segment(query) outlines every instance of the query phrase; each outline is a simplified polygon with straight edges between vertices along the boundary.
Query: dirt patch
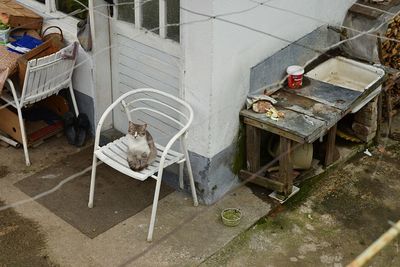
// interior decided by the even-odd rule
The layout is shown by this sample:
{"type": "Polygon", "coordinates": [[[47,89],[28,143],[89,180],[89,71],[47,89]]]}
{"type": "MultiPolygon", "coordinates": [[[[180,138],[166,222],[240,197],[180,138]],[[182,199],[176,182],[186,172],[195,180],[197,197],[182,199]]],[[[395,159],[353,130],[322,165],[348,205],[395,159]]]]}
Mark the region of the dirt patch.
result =
{"type": "MultiPolygon", "coordinates": [[[[265,266],[344,266],[349,263],[390,227],[389,221],[396,221],[400,219],[400,207],[397,202],[400,194],[400,144],[382,149],[370,149],[373,156],[369,157],[361,153],[345,166],[301,184],[301,191],[277,211],[260,220],[255,226],[243,233],[222,250],[205,261],[202,266],[243,266],[248,265],[265,266]]],[[[369,262],[367,266],[400,266],[399,237],[389,244],[369,262]]]]}
{"type": "MultiPolygon", "coordinates": [[[[0,212],[0,246],[1,250],[0,255],[0,266],[37,266],[41,267],[50,266],[57,266],[49,260],[44,250],[46,243],[44,234],[40,232],[36,223],[21,216],[12,209],[8,209],[0,212]]],[[[4,206],[4,203],[0,201],[0,206],[4,206]]]]}
{"type": "Polygon", "coordinates": [[[8,173],[9,175],[9,171],[7,166],[0,165],[0,179],[6,176],[7,176],[8,173]]]}

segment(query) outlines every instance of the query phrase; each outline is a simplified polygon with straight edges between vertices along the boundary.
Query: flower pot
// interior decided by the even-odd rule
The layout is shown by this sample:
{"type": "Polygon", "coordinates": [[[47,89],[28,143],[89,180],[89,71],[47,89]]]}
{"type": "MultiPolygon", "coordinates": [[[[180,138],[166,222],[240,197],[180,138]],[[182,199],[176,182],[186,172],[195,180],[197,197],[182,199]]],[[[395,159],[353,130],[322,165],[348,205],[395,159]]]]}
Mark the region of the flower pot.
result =
{"type": "Polygon", "coordinates": [[[232,227],[235,226],[237,226],[240,222],[242,214],[240,210],[236,208],[226,208],[228,209],[224,209],[221,213],[221,217],[224,224],[224,225],[232,227]]]}
{"type": "Polygon", "coordinates": [[[10,30],[10,28],[9,28],[2,30],[0,28],[0,45],[4,45],[8,43],[9,34],[10,30]]]}

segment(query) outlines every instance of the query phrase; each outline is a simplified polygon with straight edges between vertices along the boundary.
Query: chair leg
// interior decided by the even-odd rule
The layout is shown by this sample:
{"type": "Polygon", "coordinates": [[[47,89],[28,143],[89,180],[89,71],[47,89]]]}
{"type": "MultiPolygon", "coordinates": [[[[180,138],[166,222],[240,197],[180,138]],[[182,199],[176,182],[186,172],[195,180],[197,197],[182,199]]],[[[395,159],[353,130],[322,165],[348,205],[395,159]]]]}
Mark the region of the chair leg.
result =
{"type": "Polygon", "coordinates": [[[76,101],[74,91],[72,85],[70,85],[69,88],[70,89],[70,93],[74,109],[75,113],[75,114],[78,118],[79,112],[78,107],[76,101]]]}
{"type": "Polygon", "coordinates": [[[198,206],[198,201],[195,187],[193,175],[191,165],[187,148],[186,141],[185,139],[182,139],[183,153],[184,151],[185,159],[186,159],[185,161],[187,166],[189,177],[190,184],[192,195],[194,206],[198,206]]]}
{"type": "Polygon", "coordinates": [[[27,139],[24,122],[23,120],[21,108],[19,106],[17,109],[19,121],[20,126],[21,130],[22,141],[23,145],[24,152],[26,164],[26,166],[30,166],[31,165],[29,157],[27,143],[27,139]]]}
{"type": "Polygon", "coordinates": [[[152,241],[154,228],[156,215],[159,197],[160,189],[161,185],[162,171],[161,171],[158,176],[157,179],[154,197],[152,209],[151,217],[148,234],[147,241],[151,242],[152,241]]]}
{"type": "Polygon", "coordinates": [[[97,158],[94,154],[93,157],[92,170],[91,177],[91,181],[90,188],[89,199],[88,206],[89,208],[93,208],[94,197],[95,183],[96,172],[97,164],[97,158]]]}
{"type": "Polygon", "coordinates": [[[184,168],[184,164],[183,162],[179,164],[179,185],[180,189],[182,189],[183,191],[184,187],[183,176],[184,168]]]}

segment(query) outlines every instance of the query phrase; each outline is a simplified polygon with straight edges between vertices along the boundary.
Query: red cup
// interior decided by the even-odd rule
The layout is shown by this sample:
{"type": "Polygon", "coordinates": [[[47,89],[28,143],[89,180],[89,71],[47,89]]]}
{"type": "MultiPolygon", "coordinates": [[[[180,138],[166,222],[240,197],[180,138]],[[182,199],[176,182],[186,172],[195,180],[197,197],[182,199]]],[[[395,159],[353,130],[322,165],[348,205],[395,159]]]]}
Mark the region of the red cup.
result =
{"type": "Polygon", "coordinates": [[[294,89],[301,88],[302,86],[304,70],[304,68],[300,66],[294,65],[293,66],[289,66],[286,71],[287,71],[288,77],[288,86],[289,88],[294,89]]]}

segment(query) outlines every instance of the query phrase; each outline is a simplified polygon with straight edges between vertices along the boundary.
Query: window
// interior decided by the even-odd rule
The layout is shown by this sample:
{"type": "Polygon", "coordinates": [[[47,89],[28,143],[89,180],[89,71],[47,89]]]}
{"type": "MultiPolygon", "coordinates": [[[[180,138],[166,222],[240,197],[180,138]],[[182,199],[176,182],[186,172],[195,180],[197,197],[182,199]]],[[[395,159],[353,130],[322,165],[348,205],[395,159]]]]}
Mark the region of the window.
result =
{"type": "Polygon", "coordinates": [[[75,11],[79,12],[73,15],[80,19],[85,19],[87,15],[88,11],[86,10],[85,6],[88,6],[88,0],[79,0],[82,4],[79,3],[73,0],[56,0],[56,9],[64,13],[69,14],[75,11]]]}
{"type": "Polygon", "coordinates": [[[88,1],[90,0],[76,0],[78,1],[72,0],[36,0],[34,1],[39,2],[45,4],[47,9],[51,12],[58,11],[62,12],[66,14],[70,14],[77,18],[82,19],[86,18],[88,12],[84,6],[88,6],[88,1]]]}
{"type": "Polygon", "coordinates": [[[119,20],[135,24],[136,28],[142,28],[150,30],[154,33],[159,35],[163,38],[167,38],[179,42],[179,37],[180,33],[179,29],[179,25],[171,26],[166,26],[169,24],[180,24],[180,0],[115,0],[118,12],[118,20],[119,20]]]}

